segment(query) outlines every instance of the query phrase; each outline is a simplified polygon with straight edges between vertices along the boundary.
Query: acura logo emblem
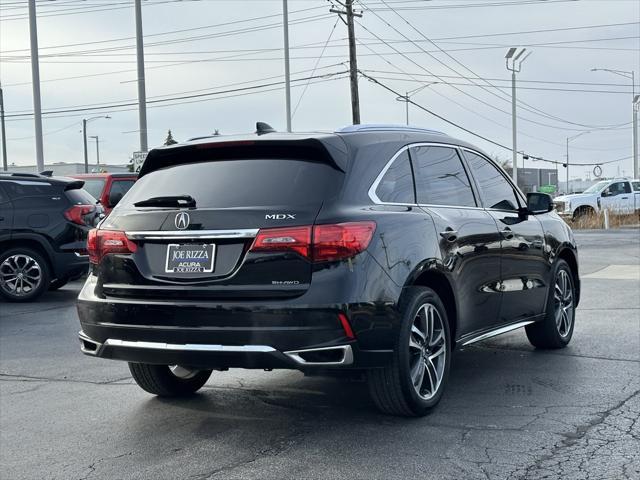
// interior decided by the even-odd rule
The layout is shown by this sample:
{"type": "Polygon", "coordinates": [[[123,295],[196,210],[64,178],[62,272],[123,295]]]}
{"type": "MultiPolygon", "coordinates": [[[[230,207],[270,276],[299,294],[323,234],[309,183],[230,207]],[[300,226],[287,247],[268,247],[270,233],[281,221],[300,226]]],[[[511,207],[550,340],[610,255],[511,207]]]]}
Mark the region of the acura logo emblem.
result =
{"type": "Polygon", "coordinates": [[[184,212],[181,212],[176,215],[174,222],[176,228],[182,230],[186,229],[189,226],[190,222],[190,217],[188,213],[184,212]]]}

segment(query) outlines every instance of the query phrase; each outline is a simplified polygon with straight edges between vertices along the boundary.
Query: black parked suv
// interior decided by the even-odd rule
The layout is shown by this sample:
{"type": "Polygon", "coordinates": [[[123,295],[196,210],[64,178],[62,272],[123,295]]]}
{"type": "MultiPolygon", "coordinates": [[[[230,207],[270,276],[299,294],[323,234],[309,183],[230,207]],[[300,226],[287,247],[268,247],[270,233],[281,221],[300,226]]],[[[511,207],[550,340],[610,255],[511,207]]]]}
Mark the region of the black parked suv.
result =
{"type": "Polygon", "coordinates": [[[437,132],[401,127],[354,126],[329,134],[267,134],[206,138],[151,151],[140,172],[140,179],[88,240],[92,271],[79,295],[80,339],[84,354],[127,361],[134,379],[145,391],[164,396],[191,394],[204,385],[212,371],[235,367],[263,369],[286,368],[324,374],[348,371],[366,373],[374,402],[384,412],[401,415],[423,415],[441,399],[454,349],[523,326],[532,344],[541,348],[563,348],[571,339],[580,290],[576,245],[571,231],[552,209],[551,197],[541,193],[524,197],[502,170],[477,148],[437,132]]]}
{"type": "Polygon", "coordinates": [[[11,173],[0,173],[0,295],[10,301],[32,301],[48,290],[54,290],[64,285],[70,279],[88,272],[89,265],[86,247],[88,231],[98,223],[102,208],[95,204],[96,200],[82,189],[83,181],[59,177],[50,177],[33,174],[11,173]]]}

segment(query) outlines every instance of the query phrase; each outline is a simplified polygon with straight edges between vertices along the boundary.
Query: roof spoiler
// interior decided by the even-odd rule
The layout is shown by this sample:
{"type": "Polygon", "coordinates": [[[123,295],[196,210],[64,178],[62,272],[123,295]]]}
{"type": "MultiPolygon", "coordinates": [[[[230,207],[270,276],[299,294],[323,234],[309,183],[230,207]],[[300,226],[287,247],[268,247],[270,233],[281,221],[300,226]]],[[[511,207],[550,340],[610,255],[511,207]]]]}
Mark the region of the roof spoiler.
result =
{"type": "Polygon", "coordinates": [[[82,180],[74,180],[72,181],[67,183],[64,188],[64,191],[74,190],[77,189],[81,189],[84,185],[85,182],[82,180]]]}

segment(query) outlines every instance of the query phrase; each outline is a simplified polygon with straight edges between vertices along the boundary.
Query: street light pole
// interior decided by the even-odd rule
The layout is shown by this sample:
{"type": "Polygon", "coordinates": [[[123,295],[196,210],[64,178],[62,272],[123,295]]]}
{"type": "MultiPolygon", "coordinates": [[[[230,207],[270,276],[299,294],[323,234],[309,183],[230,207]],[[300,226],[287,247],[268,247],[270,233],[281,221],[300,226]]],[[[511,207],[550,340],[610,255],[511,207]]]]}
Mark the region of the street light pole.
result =
{"type": "Polygon", "coordinates": [[[592,68],[591,71],[605,71],[631,80],[632,88],[632,141],[633,163],[633,172],[632,176],[635,178],[640,178],[640,173],[638,159],[638,102],[639,100],[635,93],[635,71],[629,71],[600,68],[592,68]]]}
{"type": "Polygon", "coordinates": [[[289,32],[288,9],[288,0],[283,0],[283,16],[284,38],[284,48],[285,70],[285,97],[286,119],[286,126],[287,132],[292,132],[291,109],[291,95],[290,72],[289,43],[289,32]]]}
{"type": "Polygon", "coordinates": [[[140,146],[140,151],[144,152],[148,152],[147,129],[146,100],[145,69],[144,66],[144,55],[143,30],[141,0],[135,0],[135,11],[137,64],[138,88],[138,106],[139,124],[140,146]]]}
{"type": "Polygon", "coordinates": [[[414,89],[406,92],[405,96],[400,96],[395,99],[399,101],[405,102],[405,107],[406,125],[409,125],[409,105],[411,97],[419,92],[424,89],[439,82],[431,82],[414,89]]]}
{"type": "Polygon", "coordinates": [[[36,0],[29,0],[28,6],[29,20],[31,60],[33,100],[34,112],[37,172],[44,171],[43,140],[41,103],[39,65],[37,32],[36,11],[36,0]]]}
{"type": "Polygon", "coordinates": [[[569,154],[569,142],[585,134],[591,133],[590,132],[592,131],[585,131],[571,137],[567,137],[566,142],[566,159],[567,157],[566,164],[566,194],[570,194],[569,183],[569,167],[570,163],[569,154]]]}
{"type": "MultiPolygon", "coordinates": [[[[105,116],[97,116],[82,120],[83,126],[83,131],[82,129],[83,137],[84,164],[85,173],[89,173],[88,151],[87,146],[87,125],[90,121],[102,118],[107,119],[112,118],[107,115],[105,116]]],[[[96,137],[90,137],[93,138],[98,138],[96,137]]],[[[98,162],[99,164],[99,157],[98,162]]]]}
{"type": "Polygon", "coordinates": [[[3,92],[0,84],[0,139],[2,143],[2,150],[3,170],[6,171],[8,170],[8,165],[6,143],[5,118],[4,107],[3,92]]]}
{"type": "Polygon", "coordinates": [[[517,166],[517,121],[516,98],[516,73],[520,72],[522,64],[532,52],[530,50],[526,55],[522,56],[526,52],[526,48],[519,49],[515,47],[510,48],[505,56],[506,69],[512,72],[512,165],[512,177],[515,184],[518,185],[517,166]]]}
{"type": "Polygon", "coordinates": [[[99,136],[95,135],[97,136],[90,136],[90,138],[95,139],[96,143],[96,157],[97,163],[95,163],[99,166],[100,159],[99,158],[99,136]]]}

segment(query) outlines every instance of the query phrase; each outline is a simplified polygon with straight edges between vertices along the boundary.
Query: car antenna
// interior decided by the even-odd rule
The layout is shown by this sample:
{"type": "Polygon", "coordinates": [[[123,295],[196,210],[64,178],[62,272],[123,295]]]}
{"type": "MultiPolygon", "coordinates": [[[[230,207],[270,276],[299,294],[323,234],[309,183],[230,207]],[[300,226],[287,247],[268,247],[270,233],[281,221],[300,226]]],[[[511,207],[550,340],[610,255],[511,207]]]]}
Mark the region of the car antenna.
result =
{"type": "Polygon", "coordinates": [[[275,129],[268,124],[264,122],[257,122],[256,125],[256,133],[257,135],[261,135],[269,133],[275,133],[276,131],[275,129]]]}

